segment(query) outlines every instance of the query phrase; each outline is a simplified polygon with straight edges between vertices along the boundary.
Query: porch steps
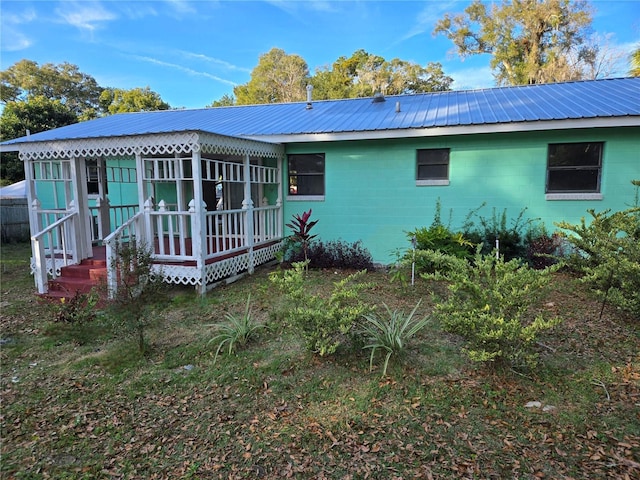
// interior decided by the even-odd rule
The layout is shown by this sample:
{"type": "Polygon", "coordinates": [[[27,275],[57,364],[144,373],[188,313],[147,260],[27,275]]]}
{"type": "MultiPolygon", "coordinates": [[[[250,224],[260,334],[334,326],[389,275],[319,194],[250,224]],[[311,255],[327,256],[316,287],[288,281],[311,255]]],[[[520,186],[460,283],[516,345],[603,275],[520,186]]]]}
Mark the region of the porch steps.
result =
{"type": "Polygon", "coordinates": [[[94,259],[85,259],[78,265],[71,265],[62,267],[59,276],[55,279],[49,280],[48,287],[48,292],[42,296],[52,300],[73,298],[77,294],[85,294],[90,292],[94,288],[105,284],[107,275],[107,269],[106,260],[94,259]]]}

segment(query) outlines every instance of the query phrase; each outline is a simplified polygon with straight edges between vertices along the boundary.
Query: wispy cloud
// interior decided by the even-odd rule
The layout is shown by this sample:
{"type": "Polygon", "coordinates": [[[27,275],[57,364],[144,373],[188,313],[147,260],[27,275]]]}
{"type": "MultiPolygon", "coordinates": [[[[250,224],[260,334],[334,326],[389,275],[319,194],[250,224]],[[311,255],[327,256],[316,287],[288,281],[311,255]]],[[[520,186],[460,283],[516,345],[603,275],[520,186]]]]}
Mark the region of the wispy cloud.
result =
{"type": "Polygon", "coordinates": [[[120,12],[129,19],[136,20],[145,18],[150,16],[154,17],[158,16],[158,13],[151,2],[141,2],[133,1],[135,2],[119,3],[118,5],[120,12]]]}
{"type": "Polygon", "coordinates": [[[182,15],[186,15],[195,14],[197,11],[195,7],[191,3],[189,0],[164,0],[177,14],[182,15]]]}
{"type": "Polygon", "coordinates": [[[56,12],[63,22],[73,26],[83,31],[92,32],[101,26],[102,23],[117,19],[117,15],[106,9],[100,2],[89,2],[71,1],[61,3],[60,7],[56,8],[56,12]]]}
{"type": "Polygon", "coordinates": [[[130,55],[130,57],[140,61],[180,71],[190,75],[204,77],[227,85],[236,86],[237,83],[206,72],[199,71],[180,65],[145,56],[134,55],[130,55]]]}
{"type": "Polygon", "coordinates": [[[24,50],[33,44],[33,40],[19,29],[20,26],[36,20],[37,16],[34,9],[29,8],[20,13],[4,13],[0,16],[1,24],[1,29],[0,40],[1,50],[7,52],[24,50]]]}
{"type": "Polygon", "coordinates": [[[309,0],[303,1],[281,0],[266,0],[266,3],[271,5],[279,9],[292,16],[297,17],[301,14],[303,10],[310,10],[316,12],[335,12],[339,10],[336,6],[340,3],[323,0],[309,0]]]}
{"type": "Polygon", "coordinates": [[[455,10],[458,6],[459,2],[453,1],[443,1],[441,2],[426,2],[425,7],[417,14],[415,22],[401,38],[394,43],[397,44],[409,39],[427,32],[431,33],[433,30],[437,21],[443,18],[444,14],[455,10]]]}
{"type": "Polygon", "coordinates": [[[207,55],[191,52],[180,50],[176,51],[176,53],[181,56],[201,61],[218,66],[226,70],[235,71],[239,71],[249,73],[251,73],[251,69],[243,67],[241,67],[220,59],[207,56],[207,55]]]}

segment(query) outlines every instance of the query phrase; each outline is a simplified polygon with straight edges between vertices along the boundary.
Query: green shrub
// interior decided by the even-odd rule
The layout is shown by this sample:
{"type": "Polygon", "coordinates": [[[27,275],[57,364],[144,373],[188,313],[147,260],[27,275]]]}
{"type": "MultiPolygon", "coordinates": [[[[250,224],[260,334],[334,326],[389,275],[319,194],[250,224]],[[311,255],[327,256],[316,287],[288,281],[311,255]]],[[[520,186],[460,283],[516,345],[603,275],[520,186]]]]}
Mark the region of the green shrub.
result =
{"type": "Polygon", "coordinates": [[[95,319],[96,315],[96,307],[100,298],[99,293],[94,290],[88,293],[76,292],[74,296],[68,299],[64,298],[60,299],[59,303],[56,303],[54,307],[54,320],[58,322],[62,322],[74,324],[82,324],[87,323],[95,319]]]}
{"type": "Polygon", "coordinates": [[[475,245],[471,242],[460,232],[453,232],[449,226],[445,226],[441,220],[441,203],[439,198],[436,203],[432,224],[428,227],[421,227],[406,233],[410,242],[414,242],[414,248],[417,250],[434,250],[438,251],[461,258],[468,258],[473,252],[475,245]]]}
{"type": "MultiPolygon", "coordinates": [[[[362,244],[360,240],[352,243],[340,240],[324,242],[320,241],[314,241],[310,242],[307,248],[307,255],[309,262],[309,267],[318,269],[325,268],[333,268],[363,270],[369,270],[373,269],[373,259],[369,251],[362,244]]],[[[300,262],[305,260],[303,251],[299,248],[292,248],[288,257],[289,262],[300,262]]]]}
{"type": "Polygon", "coordinates": [[[428,316],[421,319],[414,319],[414,316],[420,304],[419,301],[409,315],[405,316],[404,313],[396,310],[392,311],[386,304],[384,304],[387,314],[385,319],[373,313],[364,316],[365,321],[363,326],[363,330],[369,343],[364,348],[371,348],[370,365],[370,372],[373,367],[373,359],[377,349],[385,350],[386,352],[382,376],[386,376],[387,369],[389,360],[392,354],[398,355],[404,351],[408,340],[421,330],[428,322],[428,316]]]}
{"type": "Polygon", "coordinates": [[[504,209],[501,214],[497,213],[496,208],[493,208],[492,216],[489,218],[477,214],[481,207],[471,212],[467,217],[464,229],[464,236],[473,243],[482,245],[482,253],[488,254],[496,248],[496,240],[498,241],[499,249],[499,253],[509,260],[516,258],[524,258],[526,255],[526,247],[524,243],[527,230],[531,228],[534,221],[533,219],[525,219],[526,208],[522,209],[517,217],[508,225],[507,209],[504,209]],[[476,217],[479,225],[475,226],[474,217],[476,217]]]}
{"type": "Polygon", "coordinates": [[[251,295],[249,295],[246,304],[244,314],[240,317],[230,313],[226,313],[225,317],[227,322],[221,325],[212,325],[217,328],[219,333],[208,342],[210,343],[219,342],[215,354],[213,363],[215,363],[220,352],[225,345],[227,345],[229,355],[235,350],[237,346],[245,346],[256,334],[264,325],[255,321],[251,315],[251,295]]]}
{"type": "Polygon", "coordinates": [[[290,269],[270,274],[270,280],[287,296],[287,305],[285,309],[285,318],[303,338],[307,349],[322,356],[333,354],[352,330],[357,320],[372,310],[359,297],[359,292],[370,285],[360,281],[367,271],[360,271],[334,283],[333,289],[328,298],[318,294],[311,294],[305,280],[305,271],[309,261],[294,263],[290,269]]]}
{"type": "Polygon", "coordinates": [[[409,239],[415,238],[417,250],[436,250],[446,254],[455,256],[461,258],[466,258],[470,256],[475,245],[464,237],[463,233],[457,232],[453,232],[447,227],[443,225],[433,225],[428,228],[422,227],[407,233],[409,239]]]}
{"type": "Polygon", "coordinates": [[[457,260],[451,262],[450,270],[423,276],[429,279],[448,280],[449,297],[436,305],[434,312],[446,331],[462,336],[467,342],[465,349],[471,360],[480,362],[501,361],[517,367],[524,366],[531,367],[535,365],[537,356],[533,349],[538,333],[551,328],[559,323],[560,319],[545,319],[542,314],[534,315],[532,311],[537,302],[547,293],[550,273],[558,267],[541,270],[534,270],[516,260],[506,261],[493,255],[482,255],[480,246],[472,262],[457,260]]]}
{"type": "MultiPolygon", "coordinates": [[[[568,231],[562,233],[566,241],[572,246],[573,250],[566,260],[567,265],[583,275],[581,280],[590,286],[603,301],[603,308],[606,301],[632,314],[636,319],[640,319],[640,207],[636,198],[636,205],[623,211],[613,212],[609,210],[597,213],[593,210],[587,210],[592,219],[588,224],[583,216],[579,224],[575,225],[565,222],[556,224],[561,228],[568,231]]],[[[640,186],[640,182],[635,181],[633,185],[640,186]]]]}
{"type": "Polygon", "coordinates": [[[168,298],[166,294],[168,288],[161,272],[154,270],[151,249],[132,241],[131,243],[119,245],[113,267],[118,273],[118,286],[109,306],[118,326],[119,333],[129,333],[136,337],[139,352],[144,354],[146,349],[145,332],[148,326],[157,319],[157,312],[166,306],[168,298]]]}

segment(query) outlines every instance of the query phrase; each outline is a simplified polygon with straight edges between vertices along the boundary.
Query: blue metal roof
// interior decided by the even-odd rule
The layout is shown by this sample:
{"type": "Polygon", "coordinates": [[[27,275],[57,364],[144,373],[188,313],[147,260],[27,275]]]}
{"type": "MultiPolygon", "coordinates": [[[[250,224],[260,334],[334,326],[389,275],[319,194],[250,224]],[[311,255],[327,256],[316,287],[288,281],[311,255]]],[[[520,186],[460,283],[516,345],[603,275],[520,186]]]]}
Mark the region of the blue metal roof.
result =
{"type": "Polygon", "coordinates": [[[523,86],[391,96],[376,104],[371,98],[314,101],[310,110],[305,102],[181,110],[118,114],[59,128],[4,142],[4,145],[45,141],[137,135],[184,131],[201,131],[230,136],[259,138],[282,137],[287,135],[332,134],[350,132],[368,132],[450,127],[575,119],[590,119],[640,116],[640,77],[523,86]]]}

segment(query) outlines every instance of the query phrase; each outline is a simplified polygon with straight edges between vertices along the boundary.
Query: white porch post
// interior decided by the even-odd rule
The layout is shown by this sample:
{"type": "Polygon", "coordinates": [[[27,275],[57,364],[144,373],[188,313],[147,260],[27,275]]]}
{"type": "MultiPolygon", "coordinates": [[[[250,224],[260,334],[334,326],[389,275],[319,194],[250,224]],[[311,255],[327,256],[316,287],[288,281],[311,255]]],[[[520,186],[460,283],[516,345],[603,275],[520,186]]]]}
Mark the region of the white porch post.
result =
{"type": "MultiPolygon", "coordinates": [[[[34,277],[35,285],[39,293],[46,293],[48,288],[48,282],[46,261],[45,254],[45,245],[43,240],[36,240],[32,239],[31,244],[34,267],[35,268],[34,277]]],[[[38,199],[34,198],[30,205],[30,217],[32,236],[40,232],[39,221],[39,216],[38,212],[41,205],[38,199]],[[34,231],[34,225],[36,229],[34,231]]]]}
{"type": "Polygon", "coordinates": [[[107,195],[103,197],[98,197],[96,201],[96,206],[98,214],[98,236],[97,240],[102,240],[111,233],[110,216],[110,202],[107,195]]]}
{"type": "Polygon", "coordinates": [[[278,234],[280,238],[284,238],[284,223],[283,216],[284,218],[283,205],[283,184],[284,180],[283,161],[283,156],[278,154],[277,161],[278,189],[276,204],[277,208],[277,224],[276,226],[278,234]]]}
{"type": "Polygon", "coordinates": [[[71,183],[72,195],[78,216],[74,234],[77,250],[73,252],[74,263],[79,263],[83,259],[88,258],[93,256],[91,239],[91,232],[92,226],[89,224],[87,212],[89,211],[88,206],[88,197],[86,171],[84,159],[76,157],[72,157],[70,162],[71,174],[71,183]]]}
{"type": "Polygon", "coordinates": [[[145,245],[139,244],[146,248],[153,250],[154,246],[153,229],[151,223],[151,218],[150,213],[154,208],[155,199],[151,197],[144,180],[145,172],[145,167],[143,158],[140,153],[135,153],[136,173],[136,179],[138,190],[138,210],[144,212],[144,232],[137,232],[137,242],[145,242],[145,245]]]}
{"type": "Polygon", "coordinates": [[[32,161],[28,160],[23,160],[24,164],[25,177],[27,189],[26,188],[27,200],[29,207],[29,211],[30,233],[32,236],[36,234],[40,231],[38,220],[37,208],[39,208],[39,200],[38,203],[38,207],[34,207],[34,203],[37,199],[35,188],[35,184],[32,161]]]}
{"type": "Polygon", "coordinates": [[[150,193],[146,191],[144,179],[144,162],[140,153],[135,153],[136,171],[136,178],[138,190],[138,200],[139,210],[143,210],[145,203],[149,197],[150,193]]]}
{"type": "Polygon", "coordinates": [[[200,277],[200,285],[196,287],[201,295],[205,295],[206,291],[205,259],[206,255],[206,205],[203,198],[202,182],[201,156],[199,151],[192,152],[192,168],[193,188],[194,198],[190,208],[194,208],[191,217],[192,254],[194,258],[195,256],[198,273],[200,277]]]}
{"type": "Polygon", "coordinates": [[[242,204],[242,208],[245,212],[245,227],[246,245],[248,249],[249,263],[248,271],[251,275],[254,271],[254,250],[253,250],[255,241],[254,236],[254,205],[251,196],[251,183],[250,158],[248,154],[245,154],[243,167],[244,171],[243,175],[244,181],[244,198],[242,204]]]}
{"type": "MultiPolygon", "coordinates": [[[[30,233],[32,237],[41,231],[41,226],[39,219],[39,211],[41,204],[37,197],[37,193],[35,189],[34,167],[31,161],[27,159],[23,159],[27,189],[27,195],[29,210],[30,233]]],[[[34,280],[38,293],[46,293],[48,288],[46,263],[44,245],[42,241],[39,242],[32,239],[31,242],[32,258],[35,269],[34,274],[34,280]]]]}

